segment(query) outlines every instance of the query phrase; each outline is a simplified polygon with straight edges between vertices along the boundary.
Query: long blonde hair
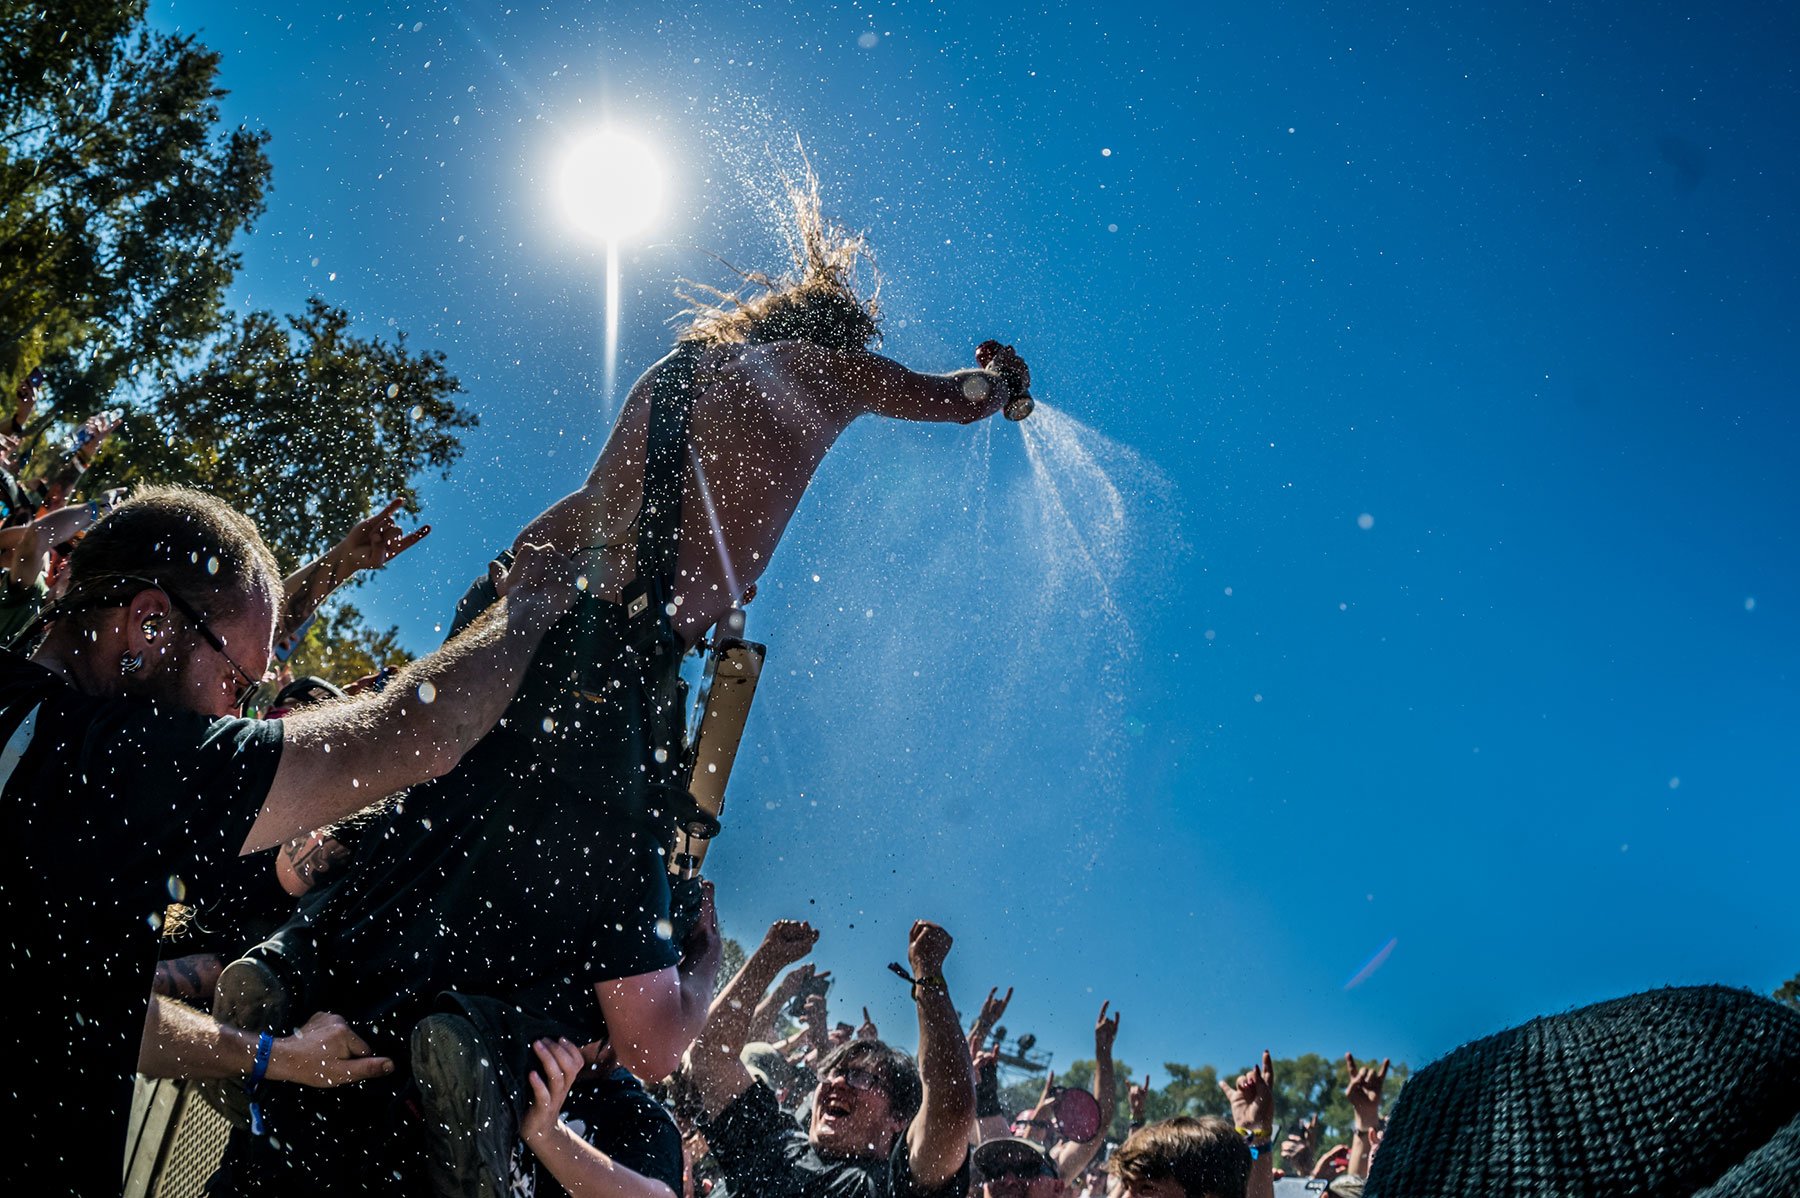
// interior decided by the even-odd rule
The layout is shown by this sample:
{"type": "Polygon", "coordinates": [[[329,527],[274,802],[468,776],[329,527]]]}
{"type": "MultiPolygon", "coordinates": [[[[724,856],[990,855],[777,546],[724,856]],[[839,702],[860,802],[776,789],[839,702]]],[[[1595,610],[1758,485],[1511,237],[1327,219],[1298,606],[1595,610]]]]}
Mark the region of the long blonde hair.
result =
{"type": "Polygon", "coordinates": [[[817,177],[802,148],[803,178],[784,180],[793,209],[793,223],[787,234],[793,268],[779,278],[726,265],[759,292],[746,297],[741,289],[728,291],[686,279],[675,293],[690,305],[680,315],[690,318],[679,339],[709,345],[765,343],[786,340],[803,340],[832,349],[861,349],[880,339],[879,304],[880,277],[865,239],[822,216],[817,177]],[[873,286],[866,301],[857,294],[856,283],[860,267],[867,267],[873,286]]]}

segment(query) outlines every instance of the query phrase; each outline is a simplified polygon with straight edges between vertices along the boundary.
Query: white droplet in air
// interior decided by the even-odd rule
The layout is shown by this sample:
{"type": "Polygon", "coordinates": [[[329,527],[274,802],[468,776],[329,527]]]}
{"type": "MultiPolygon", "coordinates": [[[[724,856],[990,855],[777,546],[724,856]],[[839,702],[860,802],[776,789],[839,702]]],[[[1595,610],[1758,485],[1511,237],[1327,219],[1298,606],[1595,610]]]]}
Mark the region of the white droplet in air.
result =
{"type": "Polygon", "coordinates": [[[1668,785],[1669,789],[1674,790],[1679,788],[1681,781],[1679,776],[1672,776],[1668,781],[1668,785]]]}
{"type": "Polygon", "coordinates": [[[812,582],[817,583],[821,582],[821,578],[819,574],[816,573],[811,576],[812,582]]]}
{"type": "Polygon", "coordinates": [[[1744,601],[1744,610],[1751,611],[1755,610],[1756,601],[1754,597],[1747,597],[1744,601]]]}
{"type": "Polygon", "coordinates": [[[337,272],[333,271],[328,274],[328,281],[335,281],[337,278],[337,272]]]}
{"type": "Polygon", "coordinates": [[[1253,701],[1257,703],[1263,702],[1264,696],[1260,693],[1253,694],[1253,701]]]}
{"type": "Polygon", "coordinates": [[[435,685],[431,681],[427,680],[421,682],[417,689],[417,696],[423,704],[430,704],[435,701],[436,693],[435,685]]]}
{"type": "Polygon", "coordinates": [[[220,564],[216,556],[209,556],[206,563],[206,569],[209,575],[215,575],[219,572],[220,564]]]}
{"type": "Polygon", "coordinates": [[[386,389],[386,394],[387,398],[392,399],[397,397],[399,393],[399,385],[391,382],[386,389]]]}
{"type": "Polygon", "coordinates": [[[1117,233],[1120,227],[1115,223],[1108,223],[1107,229],[1109,233],[1117,233]]]}
{"type": "Polygon", "coordinates": [[[554,732],[556,725],[554,718],[548,715],[543,718],[541,724],[542,728],[545,733],[550,733],[554,732]]]}
{"type": "Polygon", "coordinates": [[[665,764],[668,760],[668,752],[666,748],[659,747],[654,750],[653,757],[658,764],[665,764]]]}
{"type": "Polygon", "coordinates": [[[411,409],[409,414],[412,420],[417,421],[423,419],[424,411],[422,405],[414,405],[411,409]]]}
{"type": "Polygon", "coordinates": [[[167,891],[171,900],[175,902],[181,902],[185,901],[186,888],[184,880],[177,875],[170,875],[167,880],[167,891]]]}
{"type": "Polygon", "coordinates": [[[866,31],[859,36],[857,40],[859,47],[866,49],[873,49],[879,42],[879,35],[873,31],[866,31]]]}
{"type": "Polygon", "coordinates": [[[416,21],[412,27],[412,32],[418,33],[423,29],[424,25],[423,21],[416,21]]]}
{"type": "Polygon", "coordinates": [[[1374,522],[1374,517],[1369,513],[1366,512],[1359,515],[1356,522],[1359,528],[1366,531],[1372,529],[1374,522]]]}
{"type": "Polygon", "coordinates": [[[1108,157],[1112,156],[1112,150],[1104,146],[1101,151],[1101,155],[1104,157],[1108,157]]]}
{"type": "Polygon", "coordinates": [[[672,922],[666,919],[657,919],[655,926],[655,930],[656,934],[660,939],[667,940],[671,938],[673,933],[673,927],[672,922]]]}
{"type": "Polygon", "coordinates": [[[587,591],[589,586],[589,581],[587,575],[577,575],[575,582],[576,589],[583,592],[587,591]]]}

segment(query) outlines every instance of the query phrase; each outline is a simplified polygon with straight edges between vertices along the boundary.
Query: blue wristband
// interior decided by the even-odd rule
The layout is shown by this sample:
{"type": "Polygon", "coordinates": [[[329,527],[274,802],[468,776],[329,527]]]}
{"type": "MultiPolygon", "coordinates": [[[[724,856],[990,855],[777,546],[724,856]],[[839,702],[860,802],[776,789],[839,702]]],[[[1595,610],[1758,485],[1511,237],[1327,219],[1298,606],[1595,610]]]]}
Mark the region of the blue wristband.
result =
{"type": "Polygon", "coordinates": [[[244,1087],[245,1093],[253,1099],[250,1104],[251,1132],[259,1136],[266,1134],[260,1103],[255,1099],[261,1084],[265,1079],[272,1054],[274,1035],[265,1031],[259,1035],[257,1051],[253,1069],[244,1087]]]}

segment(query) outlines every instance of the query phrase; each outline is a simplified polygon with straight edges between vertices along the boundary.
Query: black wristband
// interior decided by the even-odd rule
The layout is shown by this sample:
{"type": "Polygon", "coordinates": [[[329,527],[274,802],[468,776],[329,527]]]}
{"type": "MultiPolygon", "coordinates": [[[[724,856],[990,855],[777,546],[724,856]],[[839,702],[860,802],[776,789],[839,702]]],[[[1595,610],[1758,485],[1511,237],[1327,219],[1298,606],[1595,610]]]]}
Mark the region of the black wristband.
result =
{"type": "Polygon", "coordinates": [[[1000,1100],[997,1062],[990,1060],[976,1070],[975,1083],[976,1114],[979,1119],[1003,1114],[1000,1100]]]}

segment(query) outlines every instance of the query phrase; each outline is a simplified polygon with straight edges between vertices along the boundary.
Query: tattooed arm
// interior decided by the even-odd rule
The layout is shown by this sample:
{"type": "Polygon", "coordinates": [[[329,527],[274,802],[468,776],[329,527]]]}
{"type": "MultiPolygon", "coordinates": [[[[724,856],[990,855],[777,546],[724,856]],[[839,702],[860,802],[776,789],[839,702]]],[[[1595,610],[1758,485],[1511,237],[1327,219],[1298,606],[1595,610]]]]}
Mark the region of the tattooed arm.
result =
{"type": "Polygon", "coordinates": [[[159,961],[156,966],[152,988],[152,994],[204,1005],[210,1002],[215,983],[225,963],[218,954],[201,953],[159,961]]]}

